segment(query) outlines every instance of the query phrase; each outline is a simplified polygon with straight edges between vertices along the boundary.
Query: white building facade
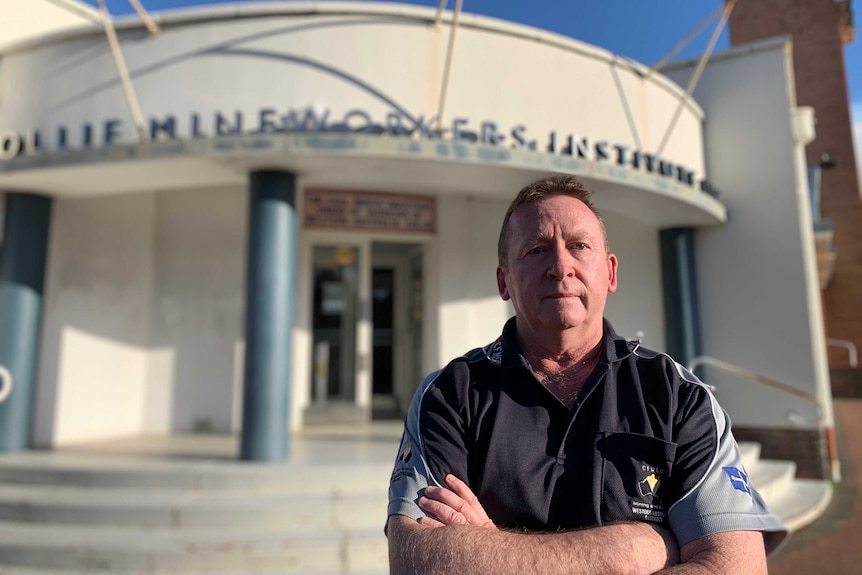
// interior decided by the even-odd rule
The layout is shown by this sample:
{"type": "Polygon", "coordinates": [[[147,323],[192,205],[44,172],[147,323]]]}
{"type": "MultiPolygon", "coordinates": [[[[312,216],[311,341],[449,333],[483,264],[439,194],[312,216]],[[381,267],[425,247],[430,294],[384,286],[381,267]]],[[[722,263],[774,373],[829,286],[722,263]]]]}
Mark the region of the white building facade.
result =
{"type": "Polygon", "coordinates": [[[521,186],[550,173],[574,173],[592,188],[620,263],[620,290],[609,299],[607,316],[620,333],[687,361],[704,354],[743,366],[811,395],[816,401],[737,382],[710,368],[704,372],[741,429],[802,430],[815,446],[828,444],[832,419],[804,166],[806,116],[795,108],[787,43],[779,41],[728,54],[710,64],[693,101],[681,86],[695,66],[682,63],[665,76],[606,51],[561,36],[484,17],[462,15],[442,103],[451,14],[435,25],[433,10],[389,4],[293,2],[284,4],[238,5],[156,14],[162,33],[151,37],[134,19],[117,23],[122,49],[144,120],[136,126],[102,30],[92,25],[9,44],[0,54],[0,189],[6,196],[0,284],[4,286],[0,359],[16,385],[0,408],[0,424],[20,440],[5,449],[54,446],[137,434],[188,431],[244,432],[244,451],[251,459],[283,458],[285,446],[256,453],[254,445],[283,441],[294,430],[323,421],[354,423],[401,414],[423,374],[496,337],[513,310],[496,294],[496,237],[506,207],[521,186]],[[35,260],[42,285],[15,279],[35,260]],[[758,78],[759,86],[728,80],[746,74],[758,78]],[[31,352],[14,348],[28,329],[31,352]],[[30,253],[42,241],[43,256],[30,253]]]}

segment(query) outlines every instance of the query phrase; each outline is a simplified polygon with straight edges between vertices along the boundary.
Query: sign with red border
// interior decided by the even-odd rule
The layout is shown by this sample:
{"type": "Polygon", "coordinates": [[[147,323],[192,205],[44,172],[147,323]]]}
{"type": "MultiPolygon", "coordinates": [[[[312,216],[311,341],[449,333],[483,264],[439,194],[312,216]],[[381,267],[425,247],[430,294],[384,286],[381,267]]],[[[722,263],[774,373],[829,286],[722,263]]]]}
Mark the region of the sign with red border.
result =
{"type": "Polygon", "coordinates": [[[434,233],[436,229],[436,203],[434,197],[416,195],[338,190],[307,189],[304,198],[304,227],[317,228],[376,231],[434,233]]]}

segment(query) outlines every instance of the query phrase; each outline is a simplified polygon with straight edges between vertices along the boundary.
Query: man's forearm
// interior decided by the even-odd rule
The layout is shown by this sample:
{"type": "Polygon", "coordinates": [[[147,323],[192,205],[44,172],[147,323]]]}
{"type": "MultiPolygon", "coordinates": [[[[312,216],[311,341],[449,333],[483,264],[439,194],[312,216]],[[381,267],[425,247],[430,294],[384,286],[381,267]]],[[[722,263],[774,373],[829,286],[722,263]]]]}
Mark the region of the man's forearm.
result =
{"type": "Polygon", "coordinates": [[[709,535],[686,544],[680,550],[682,564],[662,571],[655,575],[767,575],[767,564],[764,549],[762,533],[754,531],[733,531],[709,535]]]}
{"type": "Polygon", "coordinates": [[[464,575],[524,575],[528,574],[547,575],[642,575],[651,574],[674,562],[668,553],[668,545],[676,546],[647,524],[632,523],[618,524],[576,531],[540,534],[488,529],[467,525],[458,525],[435,528],[424,527],[405,517],[393,516],[389,523],[390,566],[393,575],[459,574],[464,575]]]}

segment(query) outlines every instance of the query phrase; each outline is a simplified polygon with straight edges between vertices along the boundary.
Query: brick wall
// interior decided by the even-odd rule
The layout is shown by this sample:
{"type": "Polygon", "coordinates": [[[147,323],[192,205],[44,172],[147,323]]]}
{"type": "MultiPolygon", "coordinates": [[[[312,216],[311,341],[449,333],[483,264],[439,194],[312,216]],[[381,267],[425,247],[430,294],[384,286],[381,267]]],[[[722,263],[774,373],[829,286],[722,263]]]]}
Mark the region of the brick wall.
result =
{"type": "MultiPolygon", "coordinates": [[[[841,5],[833,0],[739,0],[736,5],[729,22],[731,44],[736,45],[779,35],[792,36],[797,99],[797,106],[813,106],[816,116],[816,139],[807,146],[808,164],[816,164],[825,153],[838,162],[837,166],[824,168],[822,174],[821,217],[832,221],[837,255],[833,280],[823,293],[824,312],[827,336],[852,341],[862,352],[862,206],[859,195],[859,183],[854,156],[848,92],[840,24],[841,5]]],[[[846,350],[829,347],[829,362],[832,367],[848,366],[846,350]]]]}
{"type": "Polygon", "coordinates": [[[833,398],[845,398],[862,399],[862,368],[834,368],[830,370],[831,385],[833,398]]]}
{"type": "Polygon", "coordinates": [[[777,429],[733,426],[733,433],[736,439],[741,442],[758,442],[761,446],[761,458],[766,459],[773,459],[787,461],[794,461],[796,465],[796,476],[800,478],[831,480],[831,467],[828,450],[828,439],[824,431],[793,429],[777,429]]]}

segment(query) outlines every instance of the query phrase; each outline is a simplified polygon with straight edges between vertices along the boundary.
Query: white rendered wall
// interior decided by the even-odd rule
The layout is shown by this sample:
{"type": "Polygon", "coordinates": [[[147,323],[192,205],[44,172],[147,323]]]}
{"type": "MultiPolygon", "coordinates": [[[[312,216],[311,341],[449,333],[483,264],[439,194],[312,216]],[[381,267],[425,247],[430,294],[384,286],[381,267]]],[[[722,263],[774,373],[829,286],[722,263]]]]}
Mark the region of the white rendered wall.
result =
{"type": "Polygon", "coordinates": [[[56,200],[53,206],[48,260],[42,341],[37,379],[33,442],[40,447],[140,433],[144,427],[144,403],[148,371],[149,302],[152,279],[154,196],[147,194],[83,200],[56,200]]]}
{"type": "Polygon", "coordinates": [[[181,191],[156,194],[154,265],[149,342],[152,353],[147,391],[146,426],[150,431],[184,431],[196,429],[224,432],[240,429],[234,402],[241,397],[243,358],[247,216],[247,191],[240,188],[214,190],[181,191]]]}
{"type": "MultiPolygon", "coordinates": [[[[803,156],[791,133],[791,113],[796,106],[790,44],[773,40],[719,55],[707,67],[694,95],[706,112],[705,138],[710,179],[719,187],[729,215],[727,226],[699,229],[695,238],[704,354],[739,365],[822,398],[825,424],[832,422],[824,338],[803,156]]],[[[737,425],[765,427],[817,427],[817,411],[812,403],[708,368],[705,378],[718,388],[718,397],[737,425]],[[804,422],[793,424],[787,414],[803,416],[804,422]]],[[[667,73],[684,82],[695,64],[667,73]]]]}
{"type": "Polygon", "coordinates": [[[460,196],[441,196],[438,205],[439,220],[437,269],[425,282],[434,282],[439,299],[438,316],[438,357],[436,369],[473,348],[483,346],[497,338],[505,321],[513,313],[510,306],[499,297],[496,284],[497,242],[500,226],[509,202],[480,200],[460,196]]]}
{"type": "Polygon", "coordinates": [[[37,445],[54,445],[149,432],[185,431],[197,428],[226,432],[239,430],[243,352],[243,325],[247,195],[242,188],[139,195],[79,200],[57,200],[54,204],[46,290],[46,300],[34,427],[37,445]]]}
{"type": "Polygon", "coordinates": [[[619,335],[632,340],[638,332],[644,332],[643,345],[657,351],[666,351],[662,272],[658,230],[627,217],[608,213],[603,215],[611,249],[618,259],[618,290],[608,297],[605,315],[619,335]]]}

